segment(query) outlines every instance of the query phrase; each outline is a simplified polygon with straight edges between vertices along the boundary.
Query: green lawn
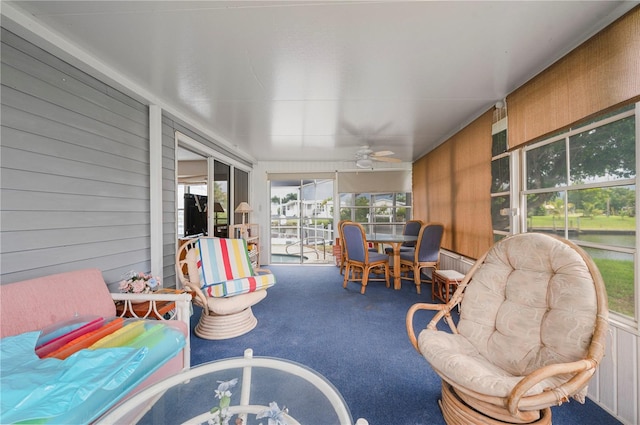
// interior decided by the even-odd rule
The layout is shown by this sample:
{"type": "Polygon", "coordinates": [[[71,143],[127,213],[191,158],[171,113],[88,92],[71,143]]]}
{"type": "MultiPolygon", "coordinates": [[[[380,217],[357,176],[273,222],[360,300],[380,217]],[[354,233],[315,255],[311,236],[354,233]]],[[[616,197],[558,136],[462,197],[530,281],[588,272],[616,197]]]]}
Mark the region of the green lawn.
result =
{"type": "MultiPolygon", "coordinates": [[[[609,306],[609,310],[631,317],[635,317],[634,272],[634,265],[632,261],[610,259],[594,258],[594,261],[598,267],[603,277],[607,291],[609,306]]],[[[605,231],[610,229],[613,233],[626,231],[635,232],[636,217],[608,216],[583,217],[575,215],[569,217],[569,229],[574,230],[580,230],[584,231],[595,230],[605,231]]],[[[546,216],[533,216],[527,218],[527,225],[529,229],[564,229],[564,216],[544,215],[546,216]]]]}
{"type": "MultiPolygon", "coordinates": [[[[583,217],[578,215],[569,215],[569,229],[592,230],[635,230],[636,222],[636,217],[608,216],[583,217]]],[[[546,215],[544,216],[531,216],[527,218],[528,227],[539,228],[545,228],[564,227],[564,216],[558,216],[546,215]]]]}
{"type": "Polygon", "coordinates": [[[609,309],[633,318],[635,314],[634,303],[634,273],[632,261],[625,261],[605,259],[593,259],[598,267],[605,283],[608,295],[609,309]]]}

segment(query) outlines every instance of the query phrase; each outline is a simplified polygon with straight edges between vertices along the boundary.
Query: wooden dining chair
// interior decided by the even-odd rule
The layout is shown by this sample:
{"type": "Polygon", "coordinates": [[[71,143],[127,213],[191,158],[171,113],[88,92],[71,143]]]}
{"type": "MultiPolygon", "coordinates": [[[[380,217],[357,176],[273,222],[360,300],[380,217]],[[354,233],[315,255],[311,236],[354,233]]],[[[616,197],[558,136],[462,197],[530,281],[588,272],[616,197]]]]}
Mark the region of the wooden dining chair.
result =
{"type": "Polygon", "coordinates": [[[423,269],[437,270],[439,268],[440,250],[441,242],[444,230],[444,226],[439,223],[426,223],[421,226],[418,236],[415,249],[410,251],[400,251],[401,279],[413,279],[416,286],[417,293],[421,294],[421,283],[432,283],[432,277],[427,279],[423,275],[423,269]],[[409,277],[409,272],[412,272],[413,276],[409,277]]]}
{"type": "Polygon", "coordinates": [[[340,245],[340,259],[338,263],[339,265],[340,274],[343,275],[346,267],[346,245],[344,240],[343,227],[349,220],[340,220],[337,225],[338,236],[340,245]]]}
{"type": "Polygon", "coordinates": [[[385,281],[388,288],[390,286],[389,279],[389,257],[388,255],[369,250],[363,226],[358,223],[352,222],[344,223],[343,230],[343,234],[346,250],[346,265],[343,283],[343,287],[346,288],[349,281],[361,282],[361,294],[365,293],[368,282],[374,280],[385,281]],[[380,268],[384,268],[384,279],[378,278],[370,278],[370,274],[380,268]]]}
{"type": "MultiPolygon", "coordinates": [[[[421,229],[424,223],[422,220],[414,220],[407,220],[403,228],[403,235],[412,236],[419,236],[420,229],[421,229]]],[[[407,242],[403,242],[402,246],[400,247],[400,251],[403,252],[413,251],[418,241],[409,241],[407,242]]],[[[389,255],[393,255],[393,248],[388,247],[384,251],[389,255]]]]}

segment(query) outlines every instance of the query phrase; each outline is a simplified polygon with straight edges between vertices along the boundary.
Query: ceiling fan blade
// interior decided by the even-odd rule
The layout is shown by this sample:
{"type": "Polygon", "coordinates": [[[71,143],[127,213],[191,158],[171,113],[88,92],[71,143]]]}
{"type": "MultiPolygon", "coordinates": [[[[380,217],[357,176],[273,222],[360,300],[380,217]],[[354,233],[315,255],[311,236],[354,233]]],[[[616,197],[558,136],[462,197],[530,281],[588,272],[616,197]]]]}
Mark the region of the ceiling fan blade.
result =
{"type": "Polygon", "coordinates": [[[382,151],[374,152],[370,155],[378,157],[389,156],[394,154],[394,152],[388,150],[384,150],[386,151],[382,151]]]}
{"type": "Polygon", "coordinates": [[[397,158],[383,157],[375,156],[371,156],[371,159],[378,161],[384,162],[397,163],[401,162],[401,160],[397,158]]]}

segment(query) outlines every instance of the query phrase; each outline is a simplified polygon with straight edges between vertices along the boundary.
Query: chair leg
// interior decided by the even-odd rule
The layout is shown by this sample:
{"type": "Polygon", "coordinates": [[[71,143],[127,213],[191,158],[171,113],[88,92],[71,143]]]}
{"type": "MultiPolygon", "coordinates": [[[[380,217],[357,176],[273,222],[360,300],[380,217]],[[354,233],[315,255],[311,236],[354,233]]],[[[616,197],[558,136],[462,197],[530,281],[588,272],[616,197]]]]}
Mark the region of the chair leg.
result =
{"type": "Polygon", "coordinates": [[[414,282],[416,286],[417,292],[417,294],[421,294],[421,268],[419,267],[415,267],[414,265],[414,282]]]}
{"type": "Polygon", "coordinates": [[[350,264],[347,263],[345,269],[344,277],[343,282],[343,288],[346,288],[348,283],[349,275],[351,269],[350,264]]]}
{"type": "Polygon", "coordinates": [[[362,284],[360,293],[365,295],[366,287],[368,283],[369,273],[372,271],[368,268],[364,268],[362,278],[361,284],[362,284]]]}

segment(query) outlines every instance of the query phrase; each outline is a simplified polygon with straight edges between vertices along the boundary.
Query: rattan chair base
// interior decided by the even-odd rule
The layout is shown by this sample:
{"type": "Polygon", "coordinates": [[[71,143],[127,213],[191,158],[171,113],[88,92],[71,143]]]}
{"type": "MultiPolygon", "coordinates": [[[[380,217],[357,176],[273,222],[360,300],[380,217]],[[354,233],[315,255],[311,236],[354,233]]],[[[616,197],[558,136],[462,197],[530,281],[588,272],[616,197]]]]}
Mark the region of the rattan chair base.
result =
{"type": "Polygon", "coordinates": [[[257,324],[257,320],[252,311],[251,306],[236,313],[227,315],[201,314],[199,322],[194,329],[194,333],[198,336],[204,339],[215,340],[230,339],[244,334],[255,328],[257,324]]]}
{"type": "MultiPolygon", "coordinates": [[[[449,383],[442,381],[442,398],[439,402],[445,421],[448,425],[510,425],[517,422],[506,422],[489,417],[468,406],[455,392],[449,383]]],[[[546,408],[540,411],[540,419],[527,423],[527,425],[551,425],[551,412],[550,408],[546,408]]]]}

